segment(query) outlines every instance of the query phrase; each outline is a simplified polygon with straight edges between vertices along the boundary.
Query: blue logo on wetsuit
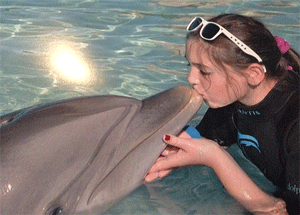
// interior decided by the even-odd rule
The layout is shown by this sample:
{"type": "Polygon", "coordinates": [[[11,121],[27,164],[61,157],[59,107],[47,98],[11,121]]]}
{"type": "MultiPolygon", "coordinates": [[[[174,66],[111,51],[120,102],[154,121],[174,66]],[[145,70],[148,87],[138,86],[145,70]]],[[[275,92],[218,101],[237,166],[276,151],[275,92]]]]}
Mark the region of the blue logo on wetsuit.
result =
{"type": "Polygon", "coordinates": [[[261,152],[259,148],[259,144],[256,138],[250,135],[242,134],[239,132],[238,133],[238,140],[240,145],[244,145],[248,147],[252,146],[252,147],[256,148],[259,152],[260,154],[261,152]]]}

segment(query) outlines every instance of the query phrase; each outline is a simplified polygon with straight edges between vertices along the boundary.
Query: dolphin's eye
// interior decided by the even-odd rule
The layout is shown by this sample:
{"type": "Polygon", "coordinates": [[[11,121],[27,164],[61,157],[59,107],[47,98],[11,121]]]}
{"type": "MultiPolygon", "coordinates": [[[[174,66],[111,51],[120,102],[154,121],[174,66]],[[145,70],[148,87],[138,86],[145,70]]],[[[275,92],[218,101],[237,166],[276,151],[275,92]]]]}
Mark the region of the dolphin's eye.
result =
{"type": "Polygon", "coordinates": [[[62,213],[62,208],[58,207],[59,208],[55,208],[53,212],[52,211],[51,215],[57,215],[62,213]]]}
{"type": "Polygon", "coordinates": [[[58,206],[53,206],[51,207],[47,210],[46,215],[58,215],[63,213],[63,211],[62,207],[58,206]]]}

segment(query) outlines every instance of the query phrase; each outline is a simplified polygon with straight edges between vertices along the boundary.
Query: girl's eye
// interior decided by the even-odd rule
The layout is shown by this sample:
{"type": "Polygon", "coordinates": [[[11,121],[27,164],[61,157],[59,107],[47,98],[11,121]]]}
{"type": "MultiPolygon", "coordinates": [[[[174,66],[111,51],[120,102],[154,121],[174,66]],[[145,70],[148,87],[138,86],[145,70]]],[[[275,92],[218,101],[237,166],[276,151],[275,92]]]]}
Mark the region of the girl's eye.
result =
{"type": "Polygon", "coordinates": [[[205,76],[209,74],[200,69],[199,71],[201,74],[201,75],[205,76]]]}

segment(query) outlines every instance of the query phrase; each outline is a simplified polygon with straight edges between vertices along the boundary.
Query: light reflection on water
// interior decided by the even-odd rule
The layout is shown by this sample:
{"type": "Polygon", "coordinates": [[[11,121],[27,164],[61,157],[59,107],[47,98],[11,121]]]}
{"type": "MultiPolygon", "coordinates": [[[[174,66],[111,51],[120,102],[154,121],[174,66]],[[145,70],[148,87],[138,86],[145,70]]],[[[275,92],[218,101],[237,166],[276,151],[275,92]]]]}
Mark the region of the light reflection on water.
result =
{"type": "MultiPolygon", "coordinates": [[[[1,3],[1,53],[2,57],[0,70],[1,80],[0,112],[5,113],[39,103],[77,96],[100,94],[114,94],[130,96],[141,99],[179,84],[186,84],[188,69],[185,65],[184,53],[185,33],[185,26],[196,14],[207,18],[223,12],[236,12],[257,17],[266,23],[274,33],[286,38],[296,49],[300,49],[297,43],[299,37],[298,32],[299,24],[298,15],[299,3],[295,1],[210,1],[141,1],[137,4],[132,1],[122,1],[122,6],[116,2],[100,1],[69,0],[52,2],[44,1],[28,1],[21,0],[11,2],[7,1],[1,3]],[[71,45],[72,55],[79,56],[85,68],[89,68],[92,76],[88,76],[89,81],[73,81],[66,76],[58,75],[53,65],[49,65],[49,59],[53,53],[53,46],[57,44],[71,45]],[[134,79],[128,80],[124,74],[131,74],[134,79]],[[19,94],[25,91],[29,93],[24,97],[19,94]],[[141,93],[137,89],[143,89],[141,93]]],[[[73,66],[77,63],[71,63],[69,69],[73,66]]]]}
{"type": "MultiPolygon", "coordinates": [[[[50,60],[48,65],[51,75],[60,79],[68,84],[73,85],[82,85],[91,86],[96,80],[95,76],[93,75],[93,71],[89,64],[83,55],[71,49],[70,47],[63,45],[53,43],[54,47],[50,47],[52,51],[50,53],[49,58],[50,60]]],[[[96,71],[99,73],[101,71],[96,71]]]]}
{"type": "MultiPolygon", "coordinates": [[[[37,104],[79,96],[111,94],[116,95],[131,96],[139,100],[177,85],[187,84],[188,68],[184,57],[185,27],[194,16],[199,15],[207,18],[225,12],[232,12],[253,16],[263,21],[274,34],[284,38],[291,43],[292,47],[299,51],[299,1],[260,1],[256,0],[240,1],[236,0],[216,1],[167,0],[119,1],[113,1],[59,0],[55,1],[41,0],[18,0],[14,1],[1,1],[0,5],[1,21],[0,36],[1,42],[0,87],[0,113],[2,114],[37,104]],[[58,65],[56,59],[64,63],[58,65]],[[59,71],[72,75],[62,75],[59,71]],[[78,69],[82,72],[76,73],[78,69]]],[[[207,196],[197,207],[190,202],[196,199],[186,199],[188,203],[180,196],[169,195],[163,196],[170,208],[160,205],[160,202],[147,198],[145,186],[139,190],[130,198],[120,203],[119,207],[113,208],[112,213],[127,208],[127,212],[136,210],[127,206],[141,199],[145,200],[138,209],[144,208],[145,212],[157,214],[168,211],[173,212],[172,206],[181,212],[191,214],[193,206],[195,211],[210,211],[213,203],[208,198],[217,198],[211,194],[216,192],[220,198],[219,202],[224,200],[235,207],[234,202],[225,192],[219,192],[221,186],[212,173],[207,170],[199,169],[199,173],[195,174],[188,168],[181,170],[162,181],[147,188],[154,194],[156,199],[162,200],[162,192],[158,192],[160,188],[173,192],[176,186],[183,188],[184,180],[188,178],[199,184],[186,184],[187,193],[191,191],[190,186],[193,186],[195,196],[207,196]],[[182,199],[183,202],[176,202],[173,198],[182,199]],[[209,192],[203,186],[211,186],[209,192]]],[[[202,117],[206,106],[197,114],[194,124],[202,117]]],[[[258,183],[262,181],[259,174],[252,169],[249,173],[256,176],[258,183]]]]}

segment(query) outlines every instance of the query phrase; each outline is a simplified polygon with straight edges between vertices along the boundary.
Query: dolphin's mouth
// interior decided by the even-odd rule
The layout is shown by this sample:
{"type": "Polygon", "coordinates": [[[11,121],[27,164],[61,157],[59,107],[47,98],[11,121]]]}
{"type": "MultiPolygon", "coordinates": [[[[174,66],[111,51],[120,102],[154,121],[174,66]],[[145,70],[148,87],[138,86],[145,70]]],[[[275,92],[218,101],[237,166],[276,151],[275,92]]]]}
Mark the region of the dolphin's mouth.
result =
{"type": "MultiPolygon", "coordinates": [[[[201,96],[194,90],[186,86],[179,86],[148,98],[142,101],[142,105],[128,122],[125,130],[121,131],[122,133],[118,149],[113,153],[115,158],[118,157],[118,152],[123,150],[122,157],[116,162],[114,162],[114,166],[109,167],[104,177],[100,175],[94,175],[90,185],[90,191],[83,194],[87,197],[84,201],[88,207],[94,207],[91,205],[97,205],[98,202],[102,202],[103,209],[107,210],[112,204],[112,199],[108,200],[106,196],[111,192],[118,196],[117,192],[123,193],[123,197],[131,192],[137,187],[142,184],[145,176],[151,166],[166,146],[162,140],[163,134],[168,133],[176,135],[180,132],[185,125],[189,122],[199,109],[202,103],[201,96]],[[131,184],[128,184],[118,173],[132,165],[131,160],[140,160],[140,164],[134,164],[140,167],[131,167],[130,173],[126,172],[129,175],[135,175],[136,179],[131,180],[131,184]],[[118,178],[118,183],[123,184],[121,189],[117,190],[112,186],[114,178],[118,178]],[[141,161],[140,155],[149,153],[150,151],[153,157],[150,159],[145,158],[141,161]],[[145,126],[144,130],[147,130],[147,134],[144,136],[138,132],[145,126]],[[132,145],[124,147],[124,143],[131,143],[136,143],[132,145]],[[155,121],[148,117],[155,115],[155,121]],[[140,138],[132,139],[131,136],[140,138]],[[151,147],[155,142],[155,148],[151,147]],[[185,116],[180,118],[179,116],[185,116]]],[[[83,207],[78,205],[78,210],[83,207]]],[[[120,196],[117,198],[120,200],[120,196]]]]}
{"type": "MultiPolygon", "coordinates": [[[[140,149],[146,146],[144,145],[151,145],[155,139],[160,141],[161,143],[156,143],[156,149],[152,151],[151,146],[148,151],[154,154],[154,155],[152,160],[148,160],[148,164],[144,166],[145,171],[139,175],[139,182],[141,185],[146,174],[149,170],[151,166],[164,149],[166,145],[162,141],[163,134],[168,133],[175,135],[179,133],[182,129],[192,118],[197,112],[200,108],[202,104],[202,97],[194,90],[188,87],[184,86],[180,86],[170,90],[177,90],[178,92],[173,94],[177,95],[181,94],[185,94],[185,96],[179,95],[183,97],[178,99],[178,104],[174,104],[174,107],[181,107],[176,110],[170,114],[170,118],[163,120],[164,123],[155,126],[151,133],[148,133],[146,138],[136,141],[139,143],[130,149],[126,155],[116,164],[106,176],[106,177],[99,181],[90,195],[87,202],[88,206],[94,199],[100,199],[97,197],[101,192],[103,196],[103,190],[105,189],[103,185],[109,183],[111,175],[124,167],[124,163],[128,162],[128,160],[133,160],[137,159],[136,153],[143,150],[140,149]],[[186,115],[182,112],[188,113],[190,117],[175,117],[178,115],[182,116],[186,115]],[[177,126],[176,123],[177,119],[180,122],[177,126]],[[167,125],[173,125],[173,126],[168,127],[167,125]],[[145,167],[148,165],[147,169],[145,167]]],[[[166,113],[170,111],[168,108],[164,108],[160,102],[161,107],[153,108],[157,110],[162,109],[161,115],[166,115],[166,113]]],[[[155,97],[144,100],[142,107],[147,103],[150,104],[157,99],[156,95],[155,97]]],[[[148,115],[145,110],[140,110],[140,113],[144,113],[141,115],[148,115]]],[[[135,123],[138,114],[136,114],[134,119],[131,122],[131,124],[135,123]]],[[[123,142],[127,142],[126,136],[123,142]]],[[[126,133],[133,133],[131,132],[126,131],[126,133]]],[[[136,174],[132,171],[132,175],[136,174]]],[[[129,125],[129,127],[133,127],[132,125],[129,125]]],[[[173,108],[171,105],[169,108],[173,108]]]]}

